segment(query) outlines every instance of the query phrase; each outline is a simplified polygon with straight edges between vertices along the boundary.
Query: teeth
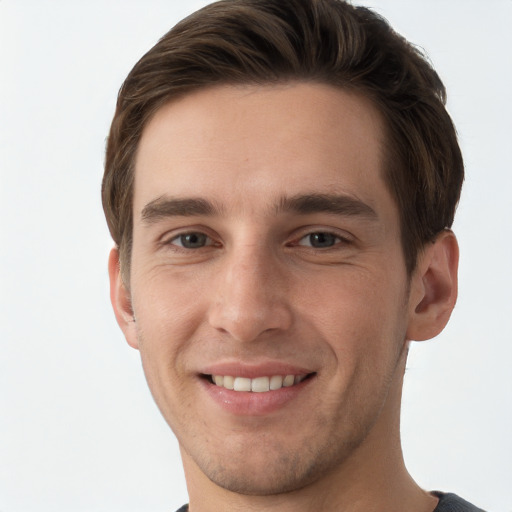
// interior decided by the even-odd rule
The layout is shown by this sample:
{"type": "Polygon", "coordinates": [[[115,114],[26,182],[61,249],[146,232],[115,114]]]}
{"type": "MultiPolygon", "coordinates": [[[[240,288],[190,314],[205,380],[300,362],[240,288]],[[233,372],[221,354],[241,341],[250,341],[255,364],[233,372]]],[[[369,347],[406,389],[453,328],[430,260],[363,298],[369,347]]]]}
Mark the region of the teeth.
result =
{"type": "Polygon", "coordinates": [[[237,377],[234,380],[234,388],[232,388],[236,391],[251,391],[251,379],[247,378],[237,377]]]}
{"type": "Polygon", "coordinates": [[[295,380],[295,376],[293,375],[288,375],[284,377],[283,382],[283,387],[290,387],[294,384],[295,380]]]}
{"type": "Polygon", "coordinates": [[[259,377],[251,380],[251,391],[256,392],[264,392],[269,391],[270,387],[270,378],[268,377],[259,377]]]}
{"type": "Polygon", "coordinates": [[[267,376],[258,377],[253,379],[242,377],[225,376],[215,375],[211,377],[215,385],[231,390],[245,392],[266,392],[280,389],[283,387],[290,387],[299,383],[305,379],[306,375],[294,375],[290,374],[285,376],[277,375],[269,377],[267,376]]]}
{"type": "Polygon", "coordinates": [[[224,376],[223,378],[222,376],[223,382],[222,386],[226,388],[226,389],[233,390],[234,388],[234,378],[230,376],[224,376]]]}
{"type": "Polygon", "coordinates": [[[281,388],[283,383],[283,377],[279,375],[275,376],[270,377],[270,385],[269,383],[270,390],[276,390],[281,388]]]}

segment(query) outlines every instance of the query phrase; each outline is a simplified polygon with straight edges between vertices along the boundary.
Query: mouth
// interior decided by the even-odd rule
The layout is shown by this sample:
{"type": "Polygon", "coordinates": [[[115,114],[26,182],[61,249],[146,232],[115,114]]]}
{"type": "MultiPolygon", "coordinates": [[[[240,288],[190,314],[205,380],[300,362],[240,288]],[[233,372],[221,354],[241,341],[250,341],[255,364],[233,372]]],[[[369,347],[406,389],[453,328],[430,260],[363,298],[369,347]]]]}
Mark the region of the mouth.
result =
{"type": "Polygon", "coordinates": [[[229,390],[240,392],[264,393],[278,390],[282,388],[289,388],[295,386],[308,379],[313,377],[316,373],[311,373],[307,374],[297,374],[262,376],[253,378],[225,375],[202,375],[203,378],[215,386],[229,390]]]}

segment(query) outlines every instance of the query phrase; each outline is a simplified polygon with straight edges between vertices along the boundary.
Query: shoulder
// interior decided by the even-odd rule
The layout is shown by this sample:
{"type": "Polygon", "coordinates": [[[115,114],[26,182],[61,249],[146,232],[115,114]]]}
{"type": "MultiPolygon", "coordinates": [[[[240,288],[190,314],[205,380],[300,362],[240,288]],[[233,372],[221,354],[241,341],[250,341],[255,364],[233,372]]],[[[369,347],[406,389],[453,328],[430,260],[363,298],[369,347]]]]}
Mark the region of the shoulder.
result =
{"type": "Polygon", "coordinates": [[[486,512],[481,509],[452,493],[443,493],[435,490],[432,494],[439,498],[439,502],[434,512],[486,512]]]}
{"type": "MultiPolygon", "coordinates": [[[[437,491],[432,492],[432,494],[439,498],[439,502],[434,512],[486,512],[452,493],[444,493],[437,491]]],[[[188,512],[188,505],[184,505],[175,512],[188,512]]]]}

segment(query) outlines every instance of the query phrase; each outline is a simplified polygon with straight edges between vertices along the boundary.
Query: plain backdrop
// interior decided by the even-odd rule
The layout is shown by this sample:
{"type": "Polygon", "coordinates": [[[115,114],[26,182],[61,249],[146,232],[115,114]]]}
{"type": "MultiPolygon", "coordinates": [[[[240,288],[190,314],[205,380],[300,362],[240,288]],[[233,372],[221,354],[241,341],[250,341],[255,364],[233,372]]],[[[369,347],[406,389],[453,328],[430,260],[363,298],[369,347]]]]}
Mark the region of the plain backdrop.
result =
{"type": "MultiPolygon", "coordinates": [[[[87,0],[0,0],[0,512],[172,511],[188,500],[176,442],[157,409],[146,387],[137,352],[127,346],[115,322],[108,296],[106,261],[111,244],[99,200],[105,142],[119,86],[135,62],[179,19],[208,2],[159,0],[87,0]]],[[[455,227],[461,245],[460,298],[448,328],[436,340],[413,345],[405,382],[402,431],[405,456],[410,471],[424,488],[453,491],[491,511],[512,512],[512,126],[511,92],[512,88],[512,0],[430,0],[375,0],[367,3],[388,19],[397,30],[426,51],[445,82],[449,95],[448,108],[456,123],[467,166],[467,177],[455,227]]]]}

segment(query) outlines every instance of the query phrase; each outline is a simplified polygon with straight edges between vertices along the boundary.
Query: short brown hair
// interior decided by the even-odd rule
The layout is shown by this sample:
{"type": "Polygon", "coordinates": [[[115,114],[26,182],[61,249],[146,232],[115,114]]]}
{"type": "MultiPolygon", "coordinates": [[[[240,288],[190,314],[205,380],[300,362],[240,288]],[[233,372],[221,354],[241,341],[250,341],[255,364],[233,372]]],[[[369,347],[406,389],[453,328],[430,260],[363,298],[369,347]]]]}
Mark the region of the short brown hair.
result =
{"type": "Polygon", "coordinates": [[[384,19],[367,8],[353,6],[342,0],[223,0],[207,6],[181,21],[139,60],[121,87],[107,145],[102,192],[103,207],[111,234],[120,251],[123,277],[128,280],[132,244],[134,163],[136,151],[143,129],[155,112],[167,102],[195,90],[221,84],[269,84],[296,81],[318,82],[360,92],[372,100],[385,120],[387,132],[385,155],[385,180],[399,208],[402,242],[408,273],[415,268],[418,251],[441,231],[452,224],[463,179],[463,162],[453,123],[445,108],[445,89],[439,77],[423,54],[394,31],[384,19]]]}

